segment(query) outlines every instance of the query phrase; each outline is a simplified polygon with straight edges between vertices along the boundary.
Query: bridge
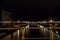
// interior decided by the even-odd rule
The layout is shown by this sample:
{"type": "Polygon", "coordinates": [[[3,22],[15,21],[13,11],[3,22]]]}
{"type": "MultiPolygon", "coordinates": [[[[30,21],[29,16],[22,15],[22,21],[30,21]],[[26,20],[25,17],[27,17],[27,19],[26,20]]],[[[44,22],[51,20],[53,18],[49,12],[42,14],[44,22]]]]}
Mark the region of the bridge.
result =
{"type": "Polygon", "coordinates": [[[0,39],[3,40],[60,40],[60,35],[59,30],[60,32],[60,27],[56,26],[59,24],[59,21],[39,21],[35,22],[25,21],[1,21],[0,23],[2,24],[9,24],[7,28],[5,25],[4,26],[6,27],[1,27],[0,30],[0,39]],[[47,25],[49,26],[44,26],[47,25]],[[8,27],[11,26],[13,27],[8,27]]]}

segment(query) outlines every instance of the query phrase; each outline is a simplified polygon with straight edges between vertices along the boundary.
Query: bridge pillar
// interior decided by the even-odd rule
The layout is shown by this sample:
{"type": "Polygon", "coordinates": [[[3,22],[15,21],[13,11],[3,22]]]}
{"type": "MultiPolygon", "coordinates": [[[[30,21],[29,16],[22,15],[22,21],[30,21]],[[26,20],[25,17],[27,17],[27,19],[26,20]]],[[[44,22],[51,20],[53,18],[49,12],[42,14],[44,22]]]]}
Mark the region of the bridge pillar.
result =
{"type": "Polygon", "coordinates": [[[24,25],[22,28],[22,40],[24,40],[25,30],[24,25]]]}
{"type": "Polygon", "coordinates": [[[54,40],[54,35],[52,30],[53,26],[54,25],[50,24],[50,40],[54,40]]]}

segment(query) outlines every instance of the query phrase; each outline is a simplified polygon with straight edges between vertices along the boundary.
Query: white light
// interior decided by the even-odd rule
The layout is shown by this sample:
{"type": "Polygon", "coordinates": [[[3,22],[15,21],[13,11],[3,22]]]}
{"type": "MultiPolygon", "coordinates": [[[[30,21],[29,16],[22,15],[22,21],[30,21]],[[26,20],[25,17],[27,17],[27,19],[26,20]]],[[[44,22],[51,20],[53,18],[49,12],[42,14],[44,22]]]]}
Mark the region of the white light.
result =
{"type": "Polygon", "coordinates": [[[18,39],[20,34],[19,33],[19,31],[21,30],[18,30],[18,39]]]}
{"type": "Polygon", "coordinates": [[[29,28],[29,25],[27,25],[26,28],[29,28]]]}
{"type": "Polygon", "coordinates": [[[44,28],[41,24],[40,27],[40,28],[44,28]]]}
{"type": "Polygon", "coordinates": [[[53,20],[50,20],[50,22],[53,22],[53,20]]]}
{"type": "Polygon", "coordinates": [[[58,33],[58,31],[55,32],[58,33]]]}

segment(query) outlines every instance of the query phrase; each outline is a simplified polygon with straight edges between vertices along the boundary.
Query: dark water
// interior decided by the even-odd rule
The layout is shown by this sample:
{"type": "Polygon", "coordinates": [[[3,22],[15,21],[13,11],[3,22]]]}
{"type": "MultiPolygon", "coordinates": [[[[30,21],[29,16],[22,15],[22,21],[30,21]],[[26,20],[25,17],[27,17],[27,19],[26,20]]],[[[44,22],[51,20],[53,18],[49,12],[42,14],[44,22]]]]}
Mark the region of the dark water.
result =
{"type": "Polygon", "coordinates": [[[30,32],[30,37],[35,38],[36,38],[40,37],[40,33],[39,30],[35,29],[31,29],[30,32]]]}
{"type": "Polygon", "coordinates": [[[39,31],[41,30],[35,29],[30,29],[30,31],[28,35],[30,37],[26,37],[24,38],[29,38],[24,40],[50,40],[50,38],[47,38],[45,39],[44,32],[43,34],[39,31]]]}

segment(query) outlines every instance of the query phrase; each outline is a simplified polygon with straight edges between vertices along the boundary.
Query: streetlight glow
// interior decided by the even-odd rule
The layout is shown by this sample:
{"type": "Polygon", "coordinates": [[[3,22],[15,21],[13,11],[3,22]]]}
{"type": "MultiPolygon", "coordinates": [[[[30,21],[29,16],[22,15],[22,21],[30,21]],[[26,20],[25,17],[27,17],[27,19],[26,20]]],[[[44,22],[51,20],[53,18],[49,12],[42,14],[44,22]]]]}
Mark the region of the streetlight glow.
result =
{"type": "Polygon", "coordinates": [[[40,27],[40,28],[44,28],[41,24],[40,27]]]}
{"type": "Polygon", "coordinates": [[[55,32],[58,33],[58,31],[55,32]]]}
{"type": "Polygon", "coordinates": [[[29,28],[29,25],[27,25],[26,28],[29,28]]]}
{"type": "Polygon", "coordinates": [[[50,22],[53,22],[53,20],[50,20],[50,22]]]}

